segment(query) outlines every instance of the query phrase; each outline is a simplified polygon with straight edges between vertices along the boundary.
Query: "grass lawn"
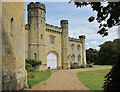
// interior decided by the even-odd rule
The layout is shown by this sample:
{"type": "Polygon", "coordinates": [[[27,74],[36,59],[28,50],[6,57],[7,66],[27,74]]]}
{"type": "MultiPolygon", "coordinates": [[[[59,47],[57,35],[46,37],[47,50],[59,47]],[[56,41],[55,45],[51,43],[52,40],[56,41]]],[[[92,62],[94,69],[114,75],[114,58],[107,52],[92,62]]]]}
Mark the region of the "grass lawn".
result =
{"type": "Polygon", "coordinates": [[[47,71],[43,72],[30,72],[27,74],[33,74],[34,76],[34,78],[28,78],[27,80],[29,87],[30,88],[34,86],[34,85],[39,83],[40,82],[47,80],[51,75],[51,72],[50,71],[47,71]]]}
{"type": "Polygon", "coordinates": [[[102,92],[103,88],[100,88],[103,86],[104,80],[105,75],[111,70],[107,69],[104,69],[106,70],[98,70],[90,71],[78,72],[77,75],[79,79],[86,87],[90,88],[90,90],[93,90],[95,92],[97,91],[98,92],[98,90],[101,90],[102,92]]]}

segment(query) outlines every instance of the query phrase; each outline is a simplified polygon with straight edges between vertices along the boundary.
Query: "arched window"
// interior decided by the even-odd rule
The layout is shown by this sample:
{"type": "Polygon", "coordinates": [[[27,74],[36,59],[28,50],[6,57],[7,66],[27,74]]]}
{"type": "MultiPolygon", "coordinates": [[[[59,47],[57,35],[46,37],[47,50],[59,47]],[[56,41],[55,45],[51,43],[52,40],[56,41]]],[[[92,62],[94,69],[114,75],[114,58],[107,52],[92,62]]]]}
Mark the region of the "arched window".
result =
{"type": "Polygon", "coordinates": [[[77,48],[77,50],[81,51],[80,50],[80,45],[78,45],[77,48]]]}
{"type": "Polygon", "coordinates": [[[43,39],[43,35],[41,33],[41,39],[43,39]]]}
{"type": "Polygon", "coordinates": [[[71,62],[74,63],[75,56],[73,54],[71,57],[71,62]]]}
{"type": "Polygon", "coordinates": [[[36,53],[34,53],[34,58],[37,59],[36,53]]]}
{"type": "Polygon", "coordinates": [[[51,44],[55,44],[55,36],[50,36],[50,42],[51,44]]]}
{"type": "Polygon", "coordinates": [[[78,63],[80,63],[80,55],[78,55],[78,63]]]}
{"type": "Polygon", "coordinates": [[[71,45],[71,50],[74,50],[74,44],[71,45]]]}

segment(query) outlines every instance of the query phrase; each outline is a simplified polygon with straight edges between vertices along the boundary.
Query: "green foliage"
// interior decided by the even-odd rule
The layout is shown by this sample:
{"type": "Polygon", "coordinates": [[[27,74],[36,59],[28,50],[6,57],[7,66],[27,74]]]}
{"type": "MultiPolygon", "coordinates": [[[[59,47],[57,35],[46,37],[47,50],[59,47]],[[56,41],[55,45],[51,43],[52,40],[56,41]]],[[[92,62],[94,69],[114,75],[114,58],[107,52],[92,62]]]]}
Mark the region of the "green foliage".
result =
{"type": "Polygon", "coordinates": [[[98,60],[98,53],[100,52],[95,49],[89,48],[90,49],[86,50],[86,58],[87,64],[91,64],[92,63],[93,64],[97,62],[98,60]]]}
{"type": "Polygon", "coordinates": [[[25,62],[25,69],[29,72],[33,70],[32,64],[31,66],[29,63],[25,62]]]}
{"type": "MultiPolygon", "coordinates": [[[[120,20],[119,15],[120,17],[120,11],[119,13],[120,9],[120,1],[118,2],[107,2],[106,6],[105,4],[104,6],[103,2],[76,2],[73,0],[70,1],[74,1],[74,2],[77,7],[88,6],[86,5],[91,5],[91,9],[92,7],[93,11],[96,11],[96,15],[97,13],[96,17],[92,16],[88,19],[89,22],[93,22],[93,21],[97,20],[97,21],[99,24],[99,31],[96,33],[98,33],[103,36],[103,37],[108,35],[108,29],[114,27],[112,26],[116,26],[120,25],[120,20]]],[[[109,0],[105,0],[107,1],[109,0]]]]}
{"type": "Polygon", "coordinates": [[[108,41],[104,43],[101,45],[99,46],[101,47],[98,55],[99,56],[99,60],[98,60],[97,64],[104,65],[111,65],[115,63],[114,61],[115,61],[120,53],[120,39],[116,39],[112,42],[113,41],[108,41]]]}
{"type": "Polygon", "coordinates": [[[87,87],[94,92],[102,92],[103,88],[102,89],[102,85],[104,82],[104,76],[111,70],[106,69],[104,70],[100,70],[90,71],[78,72],[77,75],[80,81],[81,82],[87,87]]]}
{"type": "Polygon", "coordinates": [[[28,76],[29,76],[27,80],[27,82],[29,86],[29,88],[33,88],[32,87],[40,82],[45,81],[50,77],[52,73],[50,71],[46,71],[44,72],[29,72],[28,76]]]}
{"type": "Polygon", "coordinates": [[[32,59],[26,59],[25,62],[25,68],[28,72],[33,71],[34,66],[41,64],[41,61],[39,61],[32,59]]]}
{"type": "Polygon", "coordinates": [[[81,68],[85,68],[87,67],[83,64],[82,66],[81,64],[81,68]]]}
{"type": "Polygon", "coordinates": [[[115,63],[110,71],[105,77],[105,81],[103,86],[104,90],[104,92],[119,92],[120,90],[120,53],[117,58],[117,60],[115,60],[115,63]]]}
{"type": "Polygon", "coordinates": [[[71,69],[76,69],[78,66],[78,64],[76,63],[71,63],[70,66],[71,69]]]}
{"type": "Polygon", "coordinates": [[[33,66],[31,67],[37,66],[35,65],[39,65],[43,62],[33,59],[26,59],[25,62],[31,65],[33,66]]]}
{"type": "Polygon", "coordinates": [[[90,68],[88,67],[93,67],[93,65],[91,64],[86,64],[86,67],[90,68]]]}
{"type": "Polygon", "coordinates": [[[93,67],[93,65],[92,64],[88,64],[84,65],[85,64],[79,65],[76,63],[71,63],[71,67],[69,68],[73,69],[82,68],[86,68],[93,67]]]}

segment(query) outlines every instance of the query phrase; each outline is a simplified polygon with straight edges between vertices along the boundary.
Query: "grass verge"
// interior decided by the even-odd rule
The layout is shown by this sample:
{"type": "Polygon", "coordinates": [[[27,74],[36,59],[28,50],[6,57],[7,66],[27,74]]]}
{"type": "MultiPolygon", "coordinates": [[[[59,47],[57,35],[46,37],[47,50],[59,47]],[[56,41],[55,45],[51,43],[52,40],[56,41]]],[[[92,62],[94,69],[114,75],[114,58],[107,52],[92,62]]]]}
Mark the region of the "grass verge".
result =
{"type": "Polygon", "coordinates": [[[85,86],[91,90],[93,90],[95,92],[101,91],[104,89],[102,87],[104,82],[104,78],[106,74],[111,70],[108,69],[104,69],[106,70],[100,70],[90,71],[78,72],[77,75],[79,79],[85,86]]]}
{"type": "Polygon", "coordinates": [[[50,71],[47,71],[43,72],[30,72],[27,74],[33,74],[35,76],[32,78],[28,78],[27,81],[29,88],[31,88],[35,85],[43,81],[45,81],[50,77],[52,73],[50,71]]]}

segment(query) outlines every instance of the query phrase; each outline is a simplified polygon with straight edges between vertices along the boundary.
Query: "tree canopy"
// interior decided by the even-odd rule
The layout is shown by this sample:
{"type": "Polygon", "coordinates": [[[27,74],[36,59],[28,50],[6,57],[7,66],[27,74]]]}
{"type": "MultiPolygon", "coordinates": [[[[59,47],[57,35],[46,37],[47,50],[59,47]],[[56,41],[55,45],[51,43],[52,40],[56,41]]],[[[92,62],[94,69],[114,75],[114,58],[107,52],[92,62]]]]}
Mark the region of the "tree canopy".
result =
{"type": "Polygon", "coordinates": [[[99,64],[106,65],[104,64],[109,65],[113,65],[114,64],[116,59],[118,59],[118,55],[120,54],[120,39],[116,39],[112,42],[113,41],[108,41],[104,43],[101,45],[100,46],[100,50],[98,55],[99,59],[98,64],[99,64]]]}
{"type": "Polygon", "coordinates": [[[91,64],[91,63],[95,64],[97,62],[98,58],[98,52],[100,52],[95,49],[91,48],[90,47],[87,51],[86,49],[86,58],[87,64],[91,64]]]}
{"type": "MultiPolygon", "coordinates": [[[[97,17],[93,16],[91,16],[88,20],[89,22],[93,22],[93,21],[97,20],[97,21],[99,24],[99,29],[97,33],[98,33],[103,36],[103,37],[108,35],[108,29],[113,28],[111,27],[120,25],[120,1],[118,2],[106,2],[106,6],[105,4],[102,3],[104,2],[78,2],[74,1],[74,4],[78,7],[86,6],[90,5],[92,9],[92,10],[97,12],[97,17]]],[[[72,1],[74,0],[70,0],[72,1]]]]}

